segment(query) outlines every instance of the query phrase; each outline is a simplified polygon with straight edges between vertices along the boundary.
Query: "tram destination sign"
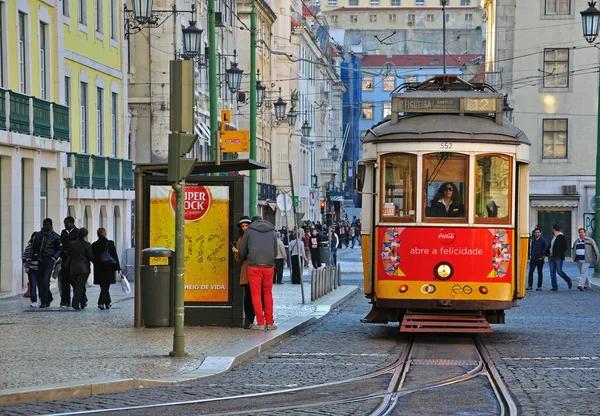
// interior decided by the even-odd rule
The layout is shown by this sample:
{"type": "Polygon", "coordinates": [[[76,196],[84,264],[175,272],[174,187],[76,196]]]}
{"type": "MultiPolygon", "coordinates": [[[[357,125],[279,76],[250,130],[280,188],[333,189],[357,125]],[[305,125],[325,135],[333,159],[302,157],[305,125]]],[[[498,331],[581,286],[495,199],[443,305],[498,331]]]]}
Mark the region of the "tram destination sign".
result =
{"type": "Polygon", "coordinates": [[[408,97],[398,97],[398,112],[405,112],[460,112],[460,98],[456,97],[438,98],[408,97]]]}

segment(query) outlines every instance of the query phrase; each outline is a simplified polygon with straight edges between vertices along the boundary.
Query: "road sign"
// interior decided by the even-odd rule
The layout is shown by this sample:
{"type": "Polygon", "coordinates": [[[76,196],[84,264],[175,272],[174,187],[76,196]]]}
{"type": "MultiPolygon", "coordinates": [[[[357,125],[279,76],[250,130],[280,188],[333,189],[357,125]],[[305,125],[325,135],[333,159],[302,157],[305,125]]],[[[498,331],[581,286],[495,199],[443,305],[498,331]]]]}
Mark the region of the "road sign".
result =
{"type": "Polygon", "coordinates": [[[299,207],[300,206],[299,197],[300,196],[295,195],[294,198],[294,203],[296,207],[299,207]]]}
{"type": "Polygon", "coordinates": [[[221,151],[225,153],[228,152],[250,152],[249,130],[228,130],[221,133],[221,151]]]}
{"type": "Polygon", "coordinates": [[[221,113],[221,131],[224,132],[225,130],[225,125],[230,123],[231,119],[231,114],[230,110],[222,110],[221,113]]]}
{"type": "Polygon", "coordinates": [[[291,210],[292,208],[292,200],[289,195],[284,193],[280,193],[277,197],[276,201],[277,203],[277,207],[282,211],[286,212],[291,210]]]}
{"type": "Polygon", "coordinates": [[[595,234],[594,235],[595,229],[595,213],[584,213],[583,216],[584,223],[584,227],[588,236],[592,238],[594,238],[595,234]]]}

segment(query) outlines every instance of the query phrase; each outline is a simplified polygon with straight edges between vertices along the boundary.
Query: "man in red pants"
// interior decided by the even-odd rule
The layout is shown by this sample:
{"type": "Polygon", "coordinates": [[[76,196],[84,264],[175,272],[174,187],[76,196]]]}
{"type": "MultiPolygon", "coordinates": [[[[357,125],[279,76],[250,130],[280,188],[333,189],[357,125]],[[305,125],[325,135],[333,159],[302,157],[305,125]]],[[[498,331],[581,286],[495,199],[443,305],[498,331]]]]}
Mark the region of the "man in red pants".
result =
{"type": "Polygon", "coordinates": [[[278,328],[274,323],[272,290],[275,258],[278,250],[276,232],[275,227],[270,223],[264,220],[259,216],[252,217],[252,222],[244,234],[239,251],[239,255],[242,262],[248,259],[248,278],[252,299],[252,303],[255,311],[257,323],[252,329],[259,330],[274,330],[278,328]]]}

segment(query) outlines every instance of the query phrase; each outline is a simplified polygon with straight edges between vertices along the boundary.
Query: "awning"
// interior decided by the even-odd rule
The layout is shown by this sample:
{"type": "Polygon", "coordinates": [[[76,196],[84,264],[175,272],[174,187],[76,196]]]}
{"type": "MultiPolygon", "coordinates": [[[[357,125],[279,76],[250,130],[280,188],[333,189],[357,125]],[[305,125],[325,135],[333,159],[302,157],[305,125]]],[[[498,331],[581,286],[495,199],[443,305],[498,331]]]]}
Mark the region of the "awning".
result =
{"type": "Polygon", "coordinates": [[[210,143],[210,137],[211,139],[210,131],[210,127],[204,123],[200,122],[198,122],[195,127],[194,129],[194,133],[199,137],[201,141],[204,141],[210,143]]]}
{"type": "MultiPolygon", "coordinates": [[[[197,161],[191,175],[204,174],[222,172],[231,172],[236,171],[268,169],[269,165],[249,159],[237,159],[233,160],[221,160],[220,165],[216,165],[214,161],[197,161]]],[[[167,174],[168,170],[168,163],[141,163],[134,166],[139,167],[146,173],[152,173],[167,174]]]]}
{"type": "Polygon", "coordinates": [[[577,208],[579,203],[580,196],[578,194],[572,195],[556,194],[558,195],[530,195],[530,206],[533,207],[560,208],[577,208]]]}

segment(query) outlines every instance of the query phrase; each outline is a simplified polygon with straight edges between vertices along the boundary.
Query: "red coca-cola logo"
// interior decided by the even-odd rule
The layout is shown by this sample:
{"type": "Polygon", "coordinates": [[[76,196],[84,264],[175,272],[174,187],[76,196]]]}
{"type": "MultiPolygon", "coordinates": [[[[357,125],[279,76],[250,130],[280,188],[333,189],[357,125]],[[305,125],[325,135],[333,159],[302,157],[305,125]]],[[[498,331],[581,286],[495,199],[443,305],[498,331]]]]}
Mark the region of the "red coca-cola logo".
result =
{"type": "MultiPolygon", "coordinates": [[[[202,218],[208,211],[210,207],[212,198],[209,189],[204,186],[186,186],[184,193],[185,196],[184,201],[185,221],[196,221],[202,218]]],[[[170,203],[174,214],[176,211],[176,192],[171,191],[170,203]]]]}
{"type": "Polygon", "coordinates": [[[456,237],[455,232],[442,229],[441,229],[438,235],[438,239],[441,243],[445,245],[449,245],[453,243],[456,237]]]}

